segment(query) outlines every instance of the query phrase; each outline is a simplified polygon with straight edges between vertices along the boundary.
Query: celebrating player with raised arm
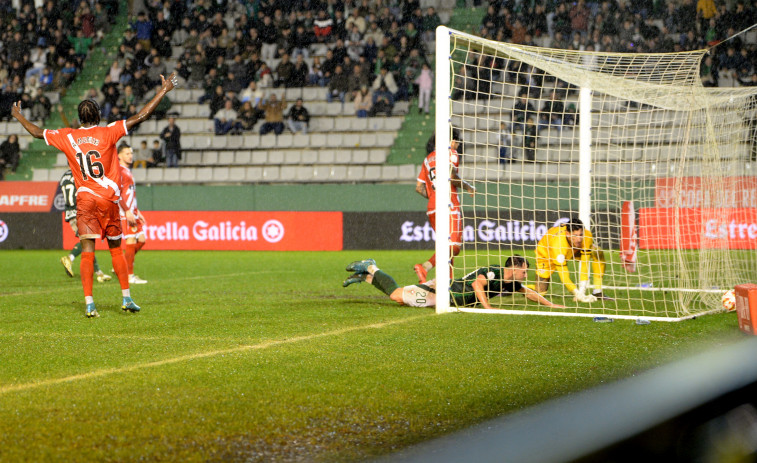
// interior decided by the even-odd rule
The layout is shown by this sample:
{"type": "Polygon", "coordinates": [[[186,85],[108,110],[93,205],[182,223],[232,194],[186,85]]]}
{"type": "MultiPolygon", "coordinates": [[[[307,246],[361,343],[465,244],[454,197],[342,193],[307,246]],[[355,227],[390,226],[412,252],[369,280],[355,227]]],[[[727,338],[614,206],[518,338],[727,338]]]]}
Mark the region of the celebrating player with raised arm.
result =
{"type": "MultiPolygon", "coordinates": [[[[515,255],[507,259],[504,267],[494,266],[480,268],[460,279],[453,280],[450,287],[450,304],[459,307],[471,307],[478,304],[485,309],[492,309],[490,302],[492,297],[520,293],[529,299],[547,307],[562,308],[564,307],[554,304],[538,293],[522,285],[527,273],[528,261],[521,256],[515,255]]],[[[344,287],[364,281],[368,282],[387,295],[395,302],[412,307],[434,307],[436,303],[435,280],[408,286],[400,287],[391,276],[380,270],[372,259],[349,263],[347,271],[355,272],[342,283],[344,287]]]]}
{"type": "Polygon", "coordinates": [[[161,76],[161,88],[151,100],[136,114],[125,120],[117,121],[105,127],[99,127],[101,116],[99,104],[92,100],[83,100],[78,107],[78,114],[81,127],[77,129],[65,128],[57,130],[44,130],[26,119],[21,112],[21,102],[13,103],[12,114],[33,137],[41,139],[65,153],[69,166],[72,171],[77,189],[77,223],[83,252],[81,257],[80,270],[86,306],[85,315],[90,318],[99,316],[93,300],[93,264],[96,238],[107,238],[114,269],[122,289],[122,310],[137,313],[141,308],[135,304],[130,295],[126,261],[120,247],[122,235],[119,209],[124,209],[128,225],[135,225],[135,218],[132,212],[125,209],[121,203],[120,180],[121,173],[116,151],[116,143],[136,125],[148,119],[165,95],[177,85],[176,75],[172,73],[168,79],[161,76]]]}
{"type": "Polygon", "coordinates": [[[146,237],[143,228],[145,221],[144,217],[137,207],[137,203],[135,183],[130,169],[133,159],[133,152],[131,147],[123,141],[118,146],[118,157],[121,168],[121,181],[120,186],[122,198],[121,222],[124,238],[123,248],[127,265],[129,284],[146,284],[147,282],[134,274],[134,264],[135,254],[145,245],[146,237]],[[134,216],[136,221],[135,225],[129,225],[126,219],[125,210],[130,210],[134,216]]]}
{"type": "Polygon", "coordinates": [[[598,299],[613,300],[603,295],[602,290],[602,279],[605,269],[604,253],[595,244],[590,230],[585,229],[582,221],[575,217],[565,224],[557,227],[550,228],[537,244],[537,280],[534,289],[543,295],[547,291],[552,273],[556,271],[568,291],[574,294],[574,301],[587,303],[594,302],[598,299]],[[578,287],[571,281],[567,264],[567,260],[577,260],[581,262],[581,268],[578,287]],[[592,273],[594,288],[593,294],[585,294],[589,284],[588,277],[589,261],[591,261],[592,273]]]}
{"type": "MultiPolygon", "coordinates": [[[[470,184],[461,179],[458,174],[459,157],[457,151],[459,144],[459,135],[457,130],[452,130],[449,153],[451,170],[450,175],[451,196],[452,208],[450,212],[450,264],[454,262],[454,257],[460,253],[462,245],[462,216],[458,188],[463,188],[472,195],[476,189],[470,184]]],[[[427,213],[431,227],[436,231],[436,203],[434,182],[436,178],[436,152],[432,151],[425,157],[416,185],[416,192],[427,199],[427,213]]],[[[426,282],[428,271],[437,265],[435,252],[427,262],[413,266],[420,283],[426,282]]],[[[450,277],[452,277],[452,270],[450,266],[450,277]]]]}

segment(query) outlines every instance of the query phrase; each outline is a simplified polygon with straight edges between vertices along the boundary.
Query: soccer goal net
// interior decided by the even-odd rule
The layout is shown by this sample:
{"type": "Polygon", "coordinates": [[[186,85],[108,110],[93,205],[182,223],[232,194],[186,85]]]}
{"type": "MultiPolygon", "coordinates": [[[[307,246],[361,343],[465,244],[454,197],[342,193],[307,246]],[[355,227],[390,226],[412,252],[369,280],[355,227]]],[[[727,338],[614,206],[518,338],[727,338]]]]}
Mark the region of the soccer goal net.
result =
{"type": "MultiPolygon", "coordinates": [[[[500,297],[491,302],[499,308],[492,312],[680,320],[721,309],[721,294],[736,284],[757,281],[757,169],[754,139],[757,132],[756,88],[703,88],[700,78],[700,65],[707,50],[667,54],[627,54],[560,50],[494,42],[446,28],[437,29],[436,80],[436,153],[448,151],[453,130],[462,140],[459,173],[478,188],[474,195],[460,193],[464,243],[462,253],[454,259],[454,277],[459,278],[483,266],[502,266],[513,253],[526,256],[530,265],[526,284],[536,282],[537,244],[549,231],[574,217],[581,219],[597,247],[586,269],[568,255],[561,275],[568,274],[574,285],[587,278],[590,286],[615,300],[577,303],[556,269],[557,259],[540,261],[550,279],[545,297],[567,309],[550,309],[520,297],[500,297]]],[[[449,259],[449,157],[437,155],[437,262],[449,259]]],[[[450,280],[441,270],[437,274],[439,312],[476,309],[447,305],[450,280]]]]}

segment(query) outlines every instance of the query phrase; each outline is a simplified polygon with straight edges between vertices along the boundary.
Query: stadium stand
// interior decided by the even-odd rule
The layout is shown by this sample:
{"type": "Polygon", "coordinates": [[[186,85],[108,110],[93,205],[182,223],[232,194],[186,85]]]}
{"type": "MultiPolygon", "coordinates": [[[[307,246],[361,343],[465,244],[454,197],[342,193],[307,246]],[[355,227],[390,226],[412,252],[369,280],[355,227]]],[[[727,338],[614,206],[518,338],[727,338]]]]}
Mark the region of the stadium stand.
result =
{"type": "MultiPolygon", "coordinates": [[[[68,14],[74,27],[66,30],[77,70],[75,79],[67,80],[62,66],[55,68],[57,90],[45,93],[54,107],[60,102],[69,115],[86,90],[94,87],[103,96],[115,85],[122,114],[130,115],[129,102],[141,106],[159,73],[177,69],[183,86],[170,94],[170,112],[178,115],[177,124],[182,132],[182,156],[178,174],[165,172],[168,168],[158,165],[144,174],[144,181],[156,183],[197,182],[253,182],[407,181],[425,153],[423,147],[433,127],[433,116],[415,114],[413,78],[420,64],[433,56],[433,27],[442,22],[495,40],[572,49],[598,49],[618,51],[675,51],[711,46],[755,22],[755,7],[741,3],[706,14],[690,1],[665,9],[657,4],[645,10],[645,4],[600,2],[549,5],[541,0],[512,11],[496,2],[483,9],[473,0],[459,9],[456,1],[406,0],[378,7],[374,2],[335,2],[320,23],[316,11],[298,11],[286,2],[272,1],[259,11],[249,11],[238,1],[209,5],[179,2],[169,6],[132,1],[132,12],[109,1],[95,2],[93,20],[83,6],[68,14]],[[259,135],[263,122],[261,113],[240,135],[214,135],[213,112],[224,98],[232,98],[236,107],[249,79],[257,81],[259,95],[265,98],[272,93],[288,102],[284,116],[298,97],[311,114],[307,132],[259,135]],[[396,104],[391,117],[356,118],[351,103],[327,102],[325,80],[318,72],[329,70],[331,55],[347,68],[359,63],[366,72],[352,78],[373,84],[381,66],[388,66],[397,83],[396,104]],[[286,51],[295,63],[300,53],[308,74],[297,79],[283,56],[286,51]],[[92,44],[74,33],[82,21],[94,21],[101,28],[90,32],[92,44]],[[133,87],[136,99],[126,99],[126,85],[133,87]],[[214,101],[213,92],[220,85],[221,100],[214,101]],[[259,67],[259,55],[266,52],[266,64],[259,67]],[[300,32],[314,31],[308,40],[300,32]],[[597,19],[589,24],[587,16],[597,19]]],[[[756,85],[757,31],[752,31],[715,50],[712,62],[703,66],[703,80],[714,85],[756,85]]],[[[19,172],[8,179],[57,179],[66,162],[41,141],[32,141],[17,123],[1,121],[0,136],[16,132],[24,155],[19,172]]],[[[539,132],[535,166],[514,167],[508,175],[548,177],[554,173],[538,162],[566,156],[566,151],[557,149],[550,129],[539,132]]],[[[127,140],[134,146],[158,139],[166,120],[147,120],[127,140]]],[[[461,97],[453,103],[464,110],[465,118],[453,123],[469,127],[492,123],[474,114],[478,107],[461,97]]],[[[495,82],[490,92],[502,99],[502,109],[510,109],[519,88],[495,82]]],[[[49,5],[35,12],[25,6],[19,17],[22,22],[41,24],[49,5]]],[[[3,61],[11,64],[18,39],[7,31],[3,61]]],[[[43,125],[50,128],[64,124],[55,109],[43,125]]],[[[465,132],[467,144],[485,143],[473,132],[465,132]]],[[[607,156],[643,156],[639,151],[608,152],[607,156]]],[[[673,142],[676,128],[659,132],[673,142]]],[[[564,129],[559,143],[574,142],[564,129]]],[[[39,34],[56,40],[56,33],[39,34]]]]}

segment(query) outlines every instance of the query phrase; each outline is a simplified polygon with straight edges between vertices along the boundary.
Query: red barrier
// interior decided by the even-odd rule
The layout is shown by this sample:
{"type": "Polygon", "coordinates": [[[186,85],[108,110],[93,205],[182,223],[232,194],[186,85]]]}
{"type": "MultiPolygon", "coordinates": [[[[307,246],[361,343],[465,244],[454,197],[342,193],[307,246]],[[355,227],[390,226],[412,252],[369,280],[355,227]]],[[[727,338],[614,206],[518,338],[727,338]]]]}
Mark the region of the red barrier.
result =
{"type": "MultiPolygon", "coordinates": [[[[342,212],[258,212],[240,211],[228,212],[218,211],[206,212],[184,211],[142,211],[147,222],[144,228],[147,240],[145,249],[164,250],[257,250],[286,251],[329,251],[342,249],[342,212]]],[[[63,248],[70,248],[77,242],[68,224],[63,225],[63,248]]],[[[97,249],[107,249],[107,244],[103,241],[97,240],[97,249]]]]}
{"type": "Polygon", "coordinates": [[[58,183],[56,182],[33,182],[10,181],[6,182],[0,182],[0,212],[51,212],[58,183]]]}
{"type": "Polygon", "coordinates": [[[714,248],[745,249],[757,249],[757,209],[753,208],[706,209],[702,208],[675,209],[669,208],[642,208],[639,212],[639,243],[641,249],[673,249],[677,247],[685,249],[714,248]]]}

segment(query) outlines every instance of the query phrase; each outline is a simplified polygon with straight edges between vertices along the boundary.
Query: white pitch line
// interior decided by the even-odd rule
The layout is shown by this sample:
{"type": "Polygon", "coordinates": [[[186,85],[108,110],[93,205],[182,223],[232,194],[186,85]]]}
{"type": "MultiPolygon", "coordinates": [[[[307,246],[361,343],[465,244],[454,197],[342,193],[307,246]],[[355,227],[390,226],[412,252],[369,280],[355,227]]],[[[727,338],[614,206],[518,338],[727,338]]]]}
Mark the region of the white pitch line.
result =
{"type": "Polygon", "coordinates": [[[109,375],[131,372],[143,369],[163,366],[198,359],[253,350],[260,350],[272,347],[296,343],[326,337],[340,335],[366,329],[378,329],[419,319],[433,315],[429,313],[424,315],[417,315],[412,317],[384,322],[345,328],[327,332],[295,337],[286,339],[268,341],[253,345],[247,345],[231,348],[197,353],[145,363],[116,368],[108,368],[70,376],[50,379],[27,383],[0,387],[0,395],[70,382],[102,377],[109,375]]]}
{"type": "MultiPolygon", "coordinates": [[[[272,273],[284,273],[286,272],[258,271],[252,272],[241,272],[225,274],[216,274],[164,279],[162,280],[155,280],[156,283],[193,280],[215,278],[230,277],[234,277],[272,273]]],[[[77,290],[81,291],[81,283],[74,286],[76,287],[62,286],[57,286],[53,288],[48,288],[36,291],[27,291],[11,293],[0,293],[0,297],[11,296],[21,296],[34,295],[66,291],[77,289],[77,290]]],[[[106,285],[99,284],[95,284],[95,288],[106,288],[106,285]]],[[[114,278],[116,286],[118,284],[117,279],[114,278]]]]}

